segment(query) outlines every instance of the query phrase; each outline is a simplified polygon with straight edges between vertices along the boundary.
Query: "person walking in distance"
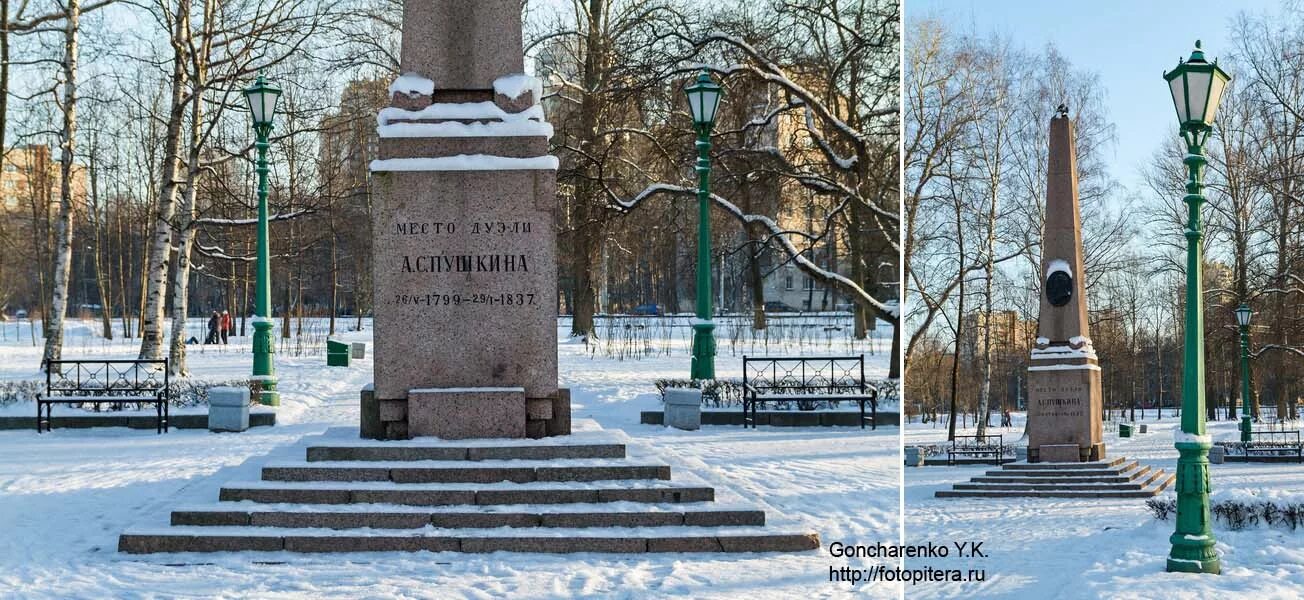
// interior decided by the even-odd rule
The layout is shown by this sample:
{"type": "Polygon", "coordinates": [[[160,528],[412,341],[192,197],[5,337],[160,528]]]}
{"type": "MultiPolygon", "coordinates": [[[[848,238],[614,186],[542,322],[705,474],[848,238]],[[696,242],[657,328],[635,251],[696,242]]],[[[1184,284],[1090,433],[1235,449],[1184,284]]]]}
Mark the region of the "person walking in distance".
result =
{"type": "Polygon", "coordinates": [[[224,346],[228,344],[228,338],[231,332],[233,325],[233,320],[228,310],[223,310],[221,314],[220,333],[221,331],[221,342],[224,346]]]}
{"type": "Polygon", "coordinates": [[[221,324],[221,320],[218,312],[215,309],[212,313],[208,322],[208,333],[204,343],[206,344],[204,345],[217,343],[218,337],[218,330],[221,324]]]}

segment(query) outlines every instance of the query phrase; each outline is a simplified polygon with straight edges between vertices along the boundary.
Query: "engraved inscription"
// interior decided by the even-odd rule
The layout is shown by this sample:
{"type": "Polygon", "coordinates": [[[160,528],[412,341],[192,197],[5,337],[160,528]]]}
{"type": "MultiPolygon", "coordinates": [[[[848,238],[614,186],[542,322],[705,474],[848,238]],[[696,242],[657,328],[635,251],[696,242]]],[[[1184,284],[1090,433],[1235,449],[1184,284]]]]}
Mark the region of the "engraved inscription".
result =
{"type": "Polygon", "coordinates": [[[394,235],[408,237],[419,236],[432,240],[427,254],[406,254],[395,256],[393,265],[398,273],[420,275],[404,280],[410,283],[382,298],[383,302],[389,305],[430,307],[528,307],[541,305],[542,295],[528,283],[536,258],[516,250],[506,238],[531,234],[534,226],[530,221],[477,220],[472,222],[395,220],[389,231],[394,235]],[[491,253],[464,253],[470,249],[455,240],[471,237],[482,238],[504,239],[506,253],[491,253]],[[443,274],[471,274],[471,279],[442,280],[443,274]],[[474,274],[485,274],[483,279],[474,278],[474,274]],[[522,277],[518,281],[512,274],[522,277]]]}
{"type": "Polygon", "coordinates": [[[1087,392],[1086,387],[1079,384],[1066,384],[1064,385],[1038,385],[1032,387],[1033,403],[1037,415],[1045,417],[1081,417],[1087,415],[1086,400],[1084,396],[1087,392]]]}

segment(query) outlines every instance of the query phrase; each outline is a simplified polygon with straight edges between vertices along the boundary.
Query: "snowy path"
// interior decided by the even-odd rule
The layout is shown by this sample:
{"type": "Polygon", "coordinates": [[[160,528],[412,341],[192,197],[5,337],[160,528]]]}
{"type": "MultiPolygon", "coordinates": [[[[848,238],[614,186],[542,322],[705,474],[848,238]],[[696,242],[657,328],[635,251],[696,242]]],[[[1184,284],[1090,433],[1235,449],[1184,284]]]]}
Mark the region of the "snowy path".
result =
{"type": "MultiPolygon", "coordinates": [[[[1299,598],[1304,585],[1304,553],[1300,542],[1304,532],[1265,528],[1230,531],[1216,524],[1214,530],[1224,570],[1221,576],[1198,576],[1164,573],[1173,521],[1158,521],[1147,511],[1144,499],[1095,499],[1089,500],[934,498],[933,493],[994,467],[927,467],[905,469],[906,534],[908,543],[982,541],[986,558],[966,559],[954,557],[907,561],[907,567],[986,569],[986,580],[980,583],[924,583],[906,589],[908,596],[921,598],[1058,599],[1126,598],[1130,599],[1243,598],[1274,599],[1299,598]]],[[[1211,466],[1214,489],[1279,487],[1298,490],[1304,486],[1304,464],[1227,464],[1211,466]]],[[[1107,452],[1112,456],[1125,456],[1174,473],[1177,457],[1172,434],[1178,422],[1168,417],[1161,422],[1146,420],[1151,432],[1128,440],[1106,433],[1107,452]]],[[[905,431],[906,444],[942,443],[946,429],[914,424],[905,431]]],[[[1217,441],[1235,436],[1234,422],[1211,423],[1210,430],[1217,441]]],[[[1022,428],[995,431],[1010,440],[1019,438],[1022,428]]]]}
{"type": "MultiPolygon", "coordinates": [[[[123,429],[59,430],[39,436],[31,431],[0,432],[0,596],[7,598],[303,598],[755,598],[898,597],[898,586],[829,583],[829,567],[847,564],[822,550],[800,555],[761,554],[723,557],[699,554],[642,556],[490,554],[359,554],[328,556],[238,553],[214,555],[130,556],[116,553],[118,533],[140,522],[158,522],[179,505],[213,503],[223,481],[256,479],[262,463],[302,459],[303,440],[337,426],[357,426],[358,390],[371,379],[369,358],[348,369],[324,369],[322,357],[277,357],[283,400],[278,426],[229,435],[190,430],[161,435],[123,429]]],[[[692,433],[638,424],[638,411],[656,408],[654,379],[683,376],[689,363],[685,356],[624,362],[590,357],[579,344],[561,345],[562,384],[572,386],[576,418],[593,418],[605,428],[618,428],[682,473],[688,471],[766,510],[773,521],[821,533],[824,544],[889,542],[898,539],[898,428],[884,427],[873,433],[850,428],[770,429],[708,428],[692,433]]],[[[248,355],[229,351],[191,355],[194,374],[207,378],[237,377],[248,369],[248,355]]],[[[0,344],[0,379],[30,378],[40,348],[0,344]]],[[[741,358],[720,357],[723,375],[740,368],[741,358]]],[[[131,355],[126,346],[92,352],[96,355],[131,355]]],[[[340,337],[366,339],[365,333],[340,337]]]]}

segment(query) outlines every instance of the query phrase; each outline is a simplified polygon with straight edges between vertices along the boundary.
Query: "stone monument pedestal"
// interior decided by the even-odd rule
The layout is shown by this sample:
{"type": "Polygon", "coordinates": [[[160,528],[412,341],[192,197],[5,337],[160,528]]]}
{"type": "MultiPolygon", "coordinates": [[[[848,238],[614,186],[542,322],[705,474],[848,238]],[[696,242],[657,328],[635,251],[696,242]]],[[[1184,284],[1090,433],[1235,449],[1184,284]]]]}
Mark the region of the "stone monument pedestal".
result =
{"type": "Polygon", "coordinates": [[[557,157],[547,155],[553,128],[544,118],[541,82],[524,74],[519,4],[507,1],[415,0],[405,3],[400,75],[390,87],[390,105],[378,113],[378,158],[371,163],[374,309],[374,389],[364,390],[361,436],[375,439],[440,438],[536,438],[570,433],[569,393],[557,387],[557,245],[555,227],[557,157]]]}

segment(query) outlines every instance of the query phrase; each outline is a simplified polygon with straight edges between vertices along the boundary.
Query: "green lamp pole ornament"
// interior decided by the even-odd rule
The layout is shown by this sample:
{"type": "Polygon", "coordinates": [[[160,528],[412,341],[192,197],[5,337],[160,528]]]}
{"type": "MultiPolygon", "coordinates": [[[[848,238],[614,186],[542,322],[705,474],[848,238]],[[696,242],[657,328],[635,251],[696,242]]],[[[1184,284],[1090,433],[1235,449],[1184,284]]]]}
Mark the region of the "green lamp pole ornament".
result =
{"type": "Polygon", "coordinates": [[[1250,404],[1251,394],[1249,378],[1249,328],[1252,312],[1248,304],[1242,303],[1235,311],[1236,319],[1239,327],[1240,339],[1240,364],[1241,394],[1242,398],[1241,407],[1240,440],[1244,442],[1251,442],[1252,416],[1250,410],[1250,404]]]}
{"type": "Polygon", "coordinates": [[[696,318],[693,324],[694,331],[691,376],[693,380],[714,380],[715,341],[713,335],[710,250],[711,244],[709,211],[710,205],[709,164],[710,136],[719,103],[722,95],[722,88],[714,82],[708,72],[702,71],[693,84],[685,88],[697,137],[698,160],[697,164],[699,213],[696,276],[696,318]]]}
{"type": "Polygon", "coordinates": [[[1189,59],[1163,75],[1169,85],[1179,121],[1181,134],[1187,146],[1185,161],[1189,174],[1184,201],[1188,205],[1185,326],[1181,427],[1175,436],[1175,446],[1179,453],[1176,482],[1177,504],[1175,532],[1169,537],[1172,547],[1166,563],[1168,572],[1220,573],[1220,566],[1210,525],[1210,491],[1208,452],[1213,442],[1206,432],[1203,321],[1201,208],[1204,202],[1202,176],[1206,161],[1202,148],[1212,131],[1217,107],[1230,76],[1214,63],[1207,62],[1198,40],[1189,59]]]}
{"type": "Polygon", "coordinates": [[[254,333],[253,344],[254,358],[252,378],[260,383],[260,403],[264,405],[277,406],[279,402],[274,369],[272,335],[273,322],[270,308],[269,234],[267,201],[268,195],[268,174],[267,153],[274,112],[281,90],[269,82],[260,74],[253,85],[245,89],[244,93],[248,101],[256,137],[258,186],[257,191],[258,206],[255,315],[253,319],[254,333]]]}

